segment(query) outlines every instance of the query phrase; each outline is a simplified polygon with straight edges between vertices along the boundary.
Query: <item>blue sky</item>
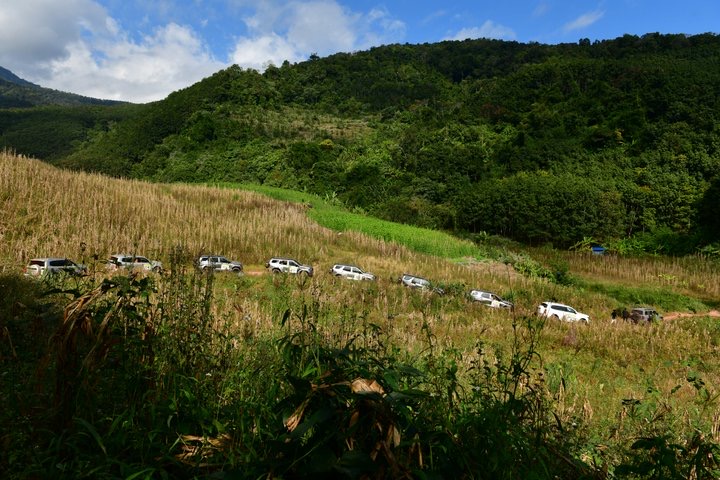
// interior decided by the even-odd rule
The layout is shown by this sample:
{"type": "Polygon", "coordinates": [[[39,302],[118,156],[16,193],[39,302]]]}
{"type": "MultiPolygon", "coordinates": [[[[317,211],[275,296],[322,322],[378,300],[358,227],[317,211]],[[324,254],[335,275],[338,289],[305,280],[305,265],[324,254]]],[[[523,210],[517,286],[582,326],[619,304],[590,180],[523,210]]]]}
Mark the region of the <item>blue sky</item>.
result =
{"type": "Polygon", "coordinates": [[[288,1],[266,0],[0,0],[0,64],[25,79],[47,87],[94,97],[142,102],[158,100],[232,64],[263,70],[268,64],[295,63],[306,59],[312,53],[324,56],[341,51],[356,51],[390,43],[425,43],[468,38],[490,38],[551,44],[615,38],[624,34],[720,32],[720,0],[464,0],[446,1],[300,0],[288,1]]]}

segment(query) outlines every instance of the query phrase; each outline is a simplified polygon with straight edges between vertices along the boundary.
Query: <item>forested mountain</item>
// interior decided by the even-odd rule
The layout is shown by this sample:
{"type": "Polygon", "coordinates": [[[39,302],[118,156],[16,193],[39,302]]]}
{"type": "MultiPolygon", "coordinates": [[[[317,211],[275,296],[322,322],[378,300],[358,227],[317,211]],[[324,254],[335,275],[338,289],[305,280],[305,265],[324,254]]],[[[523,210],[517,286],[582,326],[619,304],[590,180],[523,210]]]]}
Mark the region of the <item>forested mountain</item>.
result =
{"type": "MultiPolygon", "coordinates": [[[[565,247],[587,238],[634,248],[683,253],[720,240],[720,197],[720,37],[713,34],[691,36],[650,34],[640,37],[628,35],[613,40],[555,45],[484,40],[415,45],[389,45],[362,52],[337,54],[292,65],[271,66],[263,74],[233,66],[153,104],[132,107],[110,122],[107,106],[96,112],[104,117],[83,126],[81,143],[65,143],[57,136],[58,149],[69,153],[47,158],[67,167],[162,181],[248,181],[299,189],[330,196],[351,207],[383,218],[464,233],[498,234],[533,244],[549,243],[565,247]]],[[[0,112],[0,141],[25,153],[19,145],[43,141],[35,132],[18,133],[8,111],[0,112]]]]}
{"type": "Polygon", "coordinates": [[[27,81],[19,77],[9,70],[0,66],[0,108],[26,108],[38,106],[53,105],[71,106],[82,105],[114,105],[122,102],[92,98],[42,87],[27,81]]]}

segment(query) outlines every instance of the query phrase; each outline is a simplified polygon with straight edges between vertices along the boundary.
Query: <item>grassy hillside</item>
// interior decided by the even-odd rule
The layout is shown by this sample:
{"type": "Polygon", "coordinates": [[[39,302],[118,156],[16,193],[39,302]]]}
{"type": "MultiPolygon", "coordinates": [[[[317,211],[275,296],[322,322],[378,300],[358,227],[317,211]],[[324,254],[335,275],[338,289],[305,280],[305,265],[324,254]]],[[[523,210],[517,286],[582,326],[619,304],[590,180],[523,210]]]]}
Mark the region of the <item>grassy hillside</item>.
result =
{"type": "MultiPolygon", "coordinates": [[[[607,472],[635,471],[638,478],[657,478],[638,472],[646,460],[658,463],[658,447],[673,453],[670,468],[688,469],[694,460],[718,474],[703,452],[718,443],[717,389],[720,385],[720,328],[708,312],[718,301],[718,269],[702,260],[598,258],[575,253],[505,251],[506,256],[528,255],[548,267],[563,261],[572,280],[563,284],[520,272],[507,264],[481,257],[492,248],[446,239],[451,248],[426,248],[401,226],[353,215],[307,194],[271,191],[281,201],[249,190],[175,184],[156,184],[57,170],[41,162],[4,153],[0,157],[1,225],[0,258],[4,291],[0,364],[3,369],[0,397],[8,406],[0,421],[22,418],[8,442],[19,446],[0,465],[19,476],[32,464],[35,474],[57,475],[60,463],[72,474],[132,475],[148,468],[186,477],[198,473],[196,462],[207,463],[205,472],[236,471],[293,475],[321,465],[328,439],[342,435],[334,449],[355,442],[358,454],[375,449],[374,430],[391,426],[403,442],[390,441],[369,464],[455,476],[485,468],[491,477],[498,478],[487,458],[512,466],[506,478],[548,470],[538,477],[606,478],[607,472]],[[393,404],[365,430],[345,431],[337,415],[357,400],[367,407],[375,397],[345,397],[347,385],[358,378],[377,379],[393,404]],[[23,281],[18,275],[28,257],[63,254],[92,265],[93,276],[62,285],[23,281]],[[118,251],[138,252],[164,261],[169,272],[146,279],[116,276],[116,284],[103,283],[102,260],[118,251]],[[610,322],[610,309],[639,300],[702,313],[645,326],[610,322]],[[539,324],[531,317],[536,305],[547,298],[566,302],[591,315],[591,325],[539,324]],[[246,263],[246,275],[205,277],[191,273],[190,263],[197,252],[218,252],[246,263]],[[263,262],[274,255],[290,255],[315,266],[317,275],[308,281],[264,273],[263,262]],[[467,301],[463,292],[470,287],[490,289],[515,301],[516,312],[497,312],[467,301]],[[356,284],[335,279],[326,272],[335,261],[356,263],[379,276],[377,283],[356,284]],[[449,294],[443,297],[406,290],[395,279],[407,270],[446,284],[449,294]],[[40,443],[45,466],[30,462],[23,445],[40,443]],[[464,462],[447,464],[432,448],[455,452],[464,462]],[[61,443],[49,445],[35,433],[46,426],[61,443]],[[53,391],[53,378],[76,386],[67,395],[53,391]],[[657,449],[629,448],[640,437],[652,439],[657,449]],[[303,436],[288,435],[291,418],[297,417],[303,436]],[[47,305],[50,298],[61,308],[77,298],[63,316],[47,305]],[[59,343],[50,335],[58,329],[73,342],[59,343]],[[65,294],[40,295],[51,287],[64,287],[65,294]],[[72,351],[83,365],[64,361],[72,351]],[[502,446],[481,443],[494,437],[502,446]]],[[[414,236],[430,235],[418,228],[414,236]]]]}
{"type": "Polygon", "coordinates": [[[109,121],[96,112],[79,125],[69,109],[32,112],[37,126],[55,124],[51,143],[44,127],[32,128],[32,122],[13,111],[0,110],[0,145],[75,169],[163,182],[247,182],[304,191],[335,198],[351,209],[392,221],[462,233],[501,235],[527,244],[568,247],[589,237],[620,253],[629,251],[683,255],[705,248],[716,253],[720,235],[717,218],[720,160],[719,71],[710,67],[720,59],[720,37],[714,34],[684,35],[650,33],[639,37],[627,35],[612,40],[555,45],[529,44],[483,39],[419,45],[392,45],[268,68],[262,73],[233,66],[160,100],[109,121]]]}

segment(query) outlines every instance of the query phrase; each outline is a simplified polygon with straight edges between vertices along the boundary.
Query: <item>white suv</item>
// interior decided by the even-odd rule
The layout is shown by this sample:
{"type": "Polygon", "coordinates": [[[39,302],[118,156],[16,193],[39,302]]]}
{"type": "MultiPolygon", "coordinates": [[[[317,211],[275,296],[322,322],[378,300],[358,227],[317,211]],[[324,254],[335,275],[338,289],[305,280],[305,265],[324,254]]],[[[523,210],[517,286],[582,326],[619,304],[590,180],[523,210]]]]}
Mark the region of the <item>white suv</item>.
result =
{"type": "Polygon", "coordinates": [[[87,271],[86,265],[78,264],[67,258],[36,258],[30,260],[24,271],[24,275],[28,276],[37,277],[61,273],[73,275],[84,275],[87,271]]]}
{"type": "Polygon", "coordinates": [[[330,269],[330,273],[338,277],[342,277],[354,280],[368,280],[373,281],[377,278],[371,273],[365,272],[358,267],[353,265],[341,264],[336,264],[330,269]]]}
{"type": "Polygon", "coordinates": [[[477,301],[492,308],[513,308],[513,303],[503,299],[497,295],[493,293],[479,290],[470,290],[469,296],[475,301],[477,301]]]}
{"type": "Polygon", "coordinates": [[[204,271],[231,271],[240,274],[243,270],[243,266],[241,262],[228,260],[227,257],[215,255],[203,255],[198,258],[197,267],[204,271]]]}
{"type": "Polygon", "coordinates": [[[309,265],[304,265],[293,259],[287,258],[272,258],[264,265],[273,273],[283,273],[298,274],[302,273],[313,277],[313,267],[309,265]]]}
{"type": "Polygon", "coordinates": [[[129,270],[143,270],[158,273],[162,271],[162,262],[151,260],[143,256],[123,254],[115,254],[110,256],[106,265],[109,270],[114,271],[120,268],[125,268],[129,270]]]}
{"type": "Polygon", "coordinates": [[[551,302],[542,302],[537,309],[537,314],[544,317],[558,319],[567,322],[580,322],[589,323],[590,320],[588,315],[577,311],[573,308],[567,305],[551,302]]]}

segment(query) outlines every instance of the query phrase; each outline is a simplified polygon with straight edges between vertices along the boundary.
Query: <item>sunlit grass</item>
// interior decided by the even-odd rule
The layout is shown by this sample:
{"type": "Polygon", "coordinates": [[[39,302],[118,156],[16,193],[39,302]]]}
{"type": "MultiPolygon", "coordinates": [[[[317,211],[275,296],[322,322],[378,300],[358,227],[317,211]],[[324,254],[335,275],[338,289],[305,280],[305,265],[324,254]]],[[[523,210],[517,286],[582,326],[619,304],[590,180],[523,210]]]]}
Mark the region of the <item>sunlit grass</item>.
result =
{"type": "Polygon", "coordinates": [[[19,273],[27,259],[38,256],[66,256],[98,265],[110,254],[120,251],[138,252],[167,261],[170,250],[181,245],[191,256],[201,251],[220,253],[246,264],[246,276],[216,275],[214,316],[250,336],[273,333],[285,312],[304,298],[322,310],[328,332],[345,335],[354,323],[342,320],[353,316],[383,329],[401,348],[415,352],[427,347],[427,325],[439,345],[450,345],[462,352],[473,352],[481,342],[490,353],[506,350],[513,335],[513,314],[471,303],[463,296],[441,296],[404,289],[397,281],[402,272],[416,273],[437,282],[486,289],[511,298],[516,303],[515,318],[533,314],[537,303],[554,298],[591,315],[591,325],[584,327],[549,322],[543,331],[535,368],[544,369],[554,382],[564,381],[565,388],[557,392],[558,407],[565,419],[579,418],[598,428],[614,418],[624,399],[644,396],[650,382],[689,417],[707,416],[694,404],[696,393],[685,378],[691,371],[697,372],[711,389],[720,388],[720,333],[715,320],[692,318],[641,326],[610,322],[610,311],[621,303],[652,303],[660,309],[704,312],[718,300],[719,270],[699,259],[649,259],[595,258],[570,252],[530,250],[532,257],[548,265],[559,260],[566,262],[577,282],[565,286],[518,274],[509,266],[483,257],[484,247],[438,232],[373,219],[346,211],[332,201],[300,192],[253,186],[236,188],[147,183],[58,170],[34,160],[6,154],[0,155],[0,206],[4,211],[0,241],[0,262],[6,271],[19,273]],[[316,266],[316,276],[308,280],[266,274],[263,265],[270,256],[288,255],[316,266]],[[378,283],[356,283],[336,279],[326,272],[334,262],[352,262],[378,275],[378,283]]]}
{"type": "Polygon", "coordinates": [[[255,191],[279,200],[302,204],[307,208],[307,215],[324,227],[340,232],[354,231],[362,233],[385,242],[393,242],[404,246],[418,252],[450,259],[458,259],[464,257],[475,257],[484,256],[484,252],[471,242],[460,239],[444,232],[397,223],[350,212],[328,200],[316,195],[273,187],[249,184],[222,184],[226,187],[255,191]]]}

